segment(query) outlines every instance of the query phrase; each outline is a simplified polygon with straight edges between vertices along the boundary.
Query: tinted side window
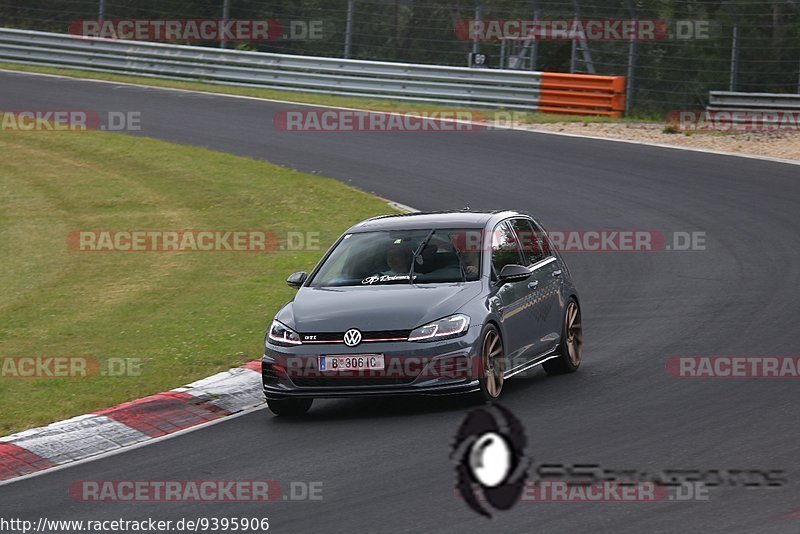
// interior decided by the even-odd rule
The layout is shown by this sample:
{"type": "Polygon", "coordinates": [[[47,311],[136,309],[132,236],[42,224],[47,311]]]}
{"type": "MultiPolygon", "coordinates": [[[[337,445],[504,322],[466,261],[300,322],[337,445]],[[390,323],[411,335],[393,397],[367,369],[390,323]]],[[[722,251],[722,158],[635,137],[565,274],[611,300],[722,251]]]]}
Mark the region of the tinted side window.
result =
{"type": "Polygon", "coordinates": [[[492,261],[493,273],[495,276],[499,274],[504,266],[510,264],[518,264],[522,261],[520,255],[520,250],[515,236],[505,222],[497,226],[493,232],[492,237],[492,261]]]}
{"type": "Polygon", "coordinates": [[[544,257],[548,257],[554,255],[552,248],[551,242],[547,235],[545,231],[539,224],[534,222],[533,224],[537,238],[537,242],[541,250],[544,255],[544,257]]]}
{"type": "Polygon", "coordinates": [[[512,219],[512,225],[515,231],[521,247],[527,265],[532,265],[546,258],[542,245],[542,241],[543,235],[538,234],[529,219],[512,219]]]}

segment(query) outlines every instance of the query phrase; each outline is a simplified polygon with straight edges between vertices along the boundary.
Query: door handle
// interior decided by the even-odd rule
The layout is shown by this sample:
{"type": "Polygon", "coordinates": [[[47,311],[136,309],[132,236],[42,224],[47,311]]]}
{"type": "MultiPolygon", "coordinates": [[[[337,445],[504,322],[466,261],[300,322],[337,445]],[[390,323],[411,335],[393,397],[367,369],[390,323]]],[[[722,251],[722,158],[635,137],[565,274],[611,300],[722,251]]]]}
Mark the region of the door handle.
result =
{"type": "Polygon", "coordinates": [[[533,280],[535,281],[530,281],[527,286],[530,289],[534,289],[539,286],[539,281],[537,280],[533,280]]]}
{"type": "Polygon", "coordinates": [[[561,276],[563,271],[560,269],[555,271],[552,274],[553,277],[557,277],[556,278],[561,276]]]}

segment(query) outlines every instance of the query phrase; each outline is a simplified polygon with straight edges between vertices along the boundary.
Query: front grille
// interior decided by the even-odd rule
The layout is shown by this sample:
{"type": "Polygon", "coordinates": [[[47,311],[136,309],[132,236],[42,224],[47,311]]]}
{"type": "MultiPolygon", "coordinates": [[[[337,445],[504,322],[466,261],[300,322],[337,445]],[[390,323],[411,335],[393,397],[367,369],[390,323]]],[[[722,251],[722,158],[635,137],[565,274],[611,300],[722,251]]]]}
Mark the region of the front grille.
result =
{"type": "Polygon", "coordinates": [[[385,339],[401,339],[406,340],[412,331],[409,330],[389,330],[383,331],[362,332],[362,341],[371,341],[385,339]]]}
{"type": "MultiPolygon", "coordinates": [[[[362,343],[365,342],[385,340],[407,340],[412,330],[385,330],[383,331],[365,331],[361,332],[362,336],[362,343]]],[[[323,333],[301,333],[300,336],[304,343],[343,343],[344,332],[327,332],[323,333]]]]}

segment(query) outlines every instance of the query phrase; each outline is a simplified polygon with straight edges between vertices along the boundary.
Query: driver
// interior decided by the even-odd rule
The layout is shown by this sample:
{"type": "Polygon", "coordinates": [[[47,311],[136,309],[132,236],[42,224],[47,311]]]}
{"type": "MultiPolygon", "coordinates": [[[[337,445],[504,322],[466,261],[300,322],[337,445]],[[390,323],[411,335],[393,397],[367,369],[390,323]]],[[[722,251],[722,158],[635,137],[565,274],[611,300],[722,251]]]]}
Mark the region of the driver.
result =
{"type": "Polygon", "coordinates": [[[383,275],[396,276],[409,274],[411,268],[412,250],[408,246],[392,244],[388,247],[386,255],[386,262],[390,270],[380,273],[383,275]]]}

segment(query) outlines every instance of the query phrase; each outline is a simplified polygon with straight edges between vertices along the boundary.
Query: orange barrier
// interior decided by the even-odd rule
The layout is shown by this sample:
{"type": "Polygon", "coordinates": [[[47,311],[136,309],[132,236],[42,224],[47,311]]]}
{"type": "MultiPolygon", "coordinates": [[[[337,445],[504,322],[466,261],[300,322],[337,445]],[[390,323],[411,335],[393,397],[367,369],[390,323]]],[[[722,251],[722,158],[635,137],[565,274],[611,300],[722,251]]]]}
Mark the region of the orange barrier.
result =
{"type": "Polygon", "coordinates": [[[615,117],[620,117],[625,110],[625,76],[606,76],[575,74],[549,73],[541,73],[539,110],[544,112],[583,115],[603,115],[615,117]]]}

